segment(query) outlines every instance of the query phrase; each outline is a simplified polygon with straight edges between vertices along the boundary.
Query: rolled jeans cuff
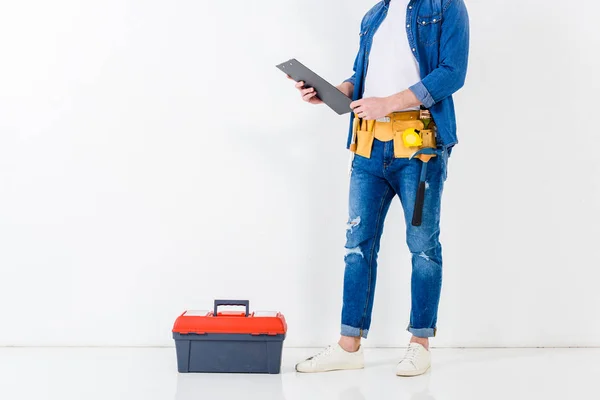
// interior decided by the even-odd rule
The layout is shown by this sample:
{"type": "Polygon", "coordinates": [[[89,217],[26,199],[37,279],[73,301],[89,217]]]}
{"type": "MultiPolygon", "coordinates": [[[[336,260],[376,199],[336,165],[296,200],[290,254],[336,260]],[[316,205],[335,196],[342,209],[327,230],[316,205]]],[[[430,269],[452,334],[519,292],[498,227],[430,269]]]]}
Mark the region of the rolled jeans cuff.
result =
{"type": "Polygon", "coordinates": [[[358,328],[357,328],[342,324],[341,327],[341,334],[342,336],[353,337],[361,337],[366,339],[369,331],[358,328]]]}
{"type": "Polygon", "coordinates": [[[417,329],[410,326],[407,329],[410,333],[417,337],[422,338],[436,337],[437,328],[423,328],[417,329]]]}

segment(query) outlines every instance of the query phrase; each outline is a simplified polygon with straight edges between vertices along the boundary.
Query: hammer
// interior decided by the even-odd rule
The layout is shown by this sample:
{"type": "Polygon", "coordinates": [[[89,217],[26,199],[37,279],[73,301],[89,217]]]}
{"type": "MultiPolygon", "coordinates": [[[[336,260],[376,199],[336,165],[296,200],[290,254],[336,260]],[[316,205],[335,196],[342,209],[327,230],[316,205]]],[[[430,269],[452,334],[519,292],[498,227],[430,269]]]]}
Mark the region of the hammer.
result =
{"type": "Polygon", "coordinates": [[[419,185],[417,193],[413,215],[412,224],[414,226],[421,226],[426,184],[426,178],[428,163],[431,158],[441,154],[441,152],[433,148],[422,148],[410,156],[409,160],[421,155],[420,159],[423,163],[422,165],[419,185]]]}

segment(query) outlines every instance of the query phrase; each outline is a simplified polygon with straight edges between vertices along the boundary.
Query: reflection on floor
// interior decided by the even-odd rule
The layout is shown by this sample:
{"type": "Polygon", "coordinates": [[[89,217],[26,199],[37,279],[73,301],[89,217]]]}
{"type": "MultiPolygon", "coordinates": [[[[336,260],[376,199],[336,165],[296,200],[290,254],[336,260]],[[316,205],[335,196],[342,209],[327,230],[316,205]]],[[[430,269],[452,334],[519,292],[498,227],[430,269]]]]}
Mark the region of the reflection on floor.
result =
{"type": "Polygon", "coordinates": [[[299,374],[294,371],[295,362],[313,353],[315,349],[284,349],[283,374],[273,376],[261,375],[177,374],[173,348],[0,348],[0,399],[13,400],[96,400],[132,400],[136,399],[153,400],[221,400],[374,400],[401,399],[414,400],[577,399],[600,399],[600,349],[433,349],[433,369],[424,376],[413,378],[399,378],[394,375],[395,363],[403,353],[403,349],[366,349],[366,369],[358,371],[336,372],[324,374],[299,374]]]}

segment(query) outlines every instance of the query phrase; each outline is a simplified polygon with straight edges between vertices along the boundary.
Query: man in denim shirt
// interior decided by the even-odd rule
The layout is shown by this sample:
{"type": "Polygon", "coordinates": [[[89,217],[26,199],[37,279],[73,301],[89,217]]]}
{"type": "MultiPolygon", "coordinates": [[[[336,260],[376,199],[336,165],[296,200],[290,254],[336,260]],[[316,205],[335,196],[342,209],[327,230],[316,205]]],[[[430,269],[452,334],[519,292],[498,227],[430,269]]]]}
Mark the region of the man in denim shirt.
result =
{"type": "MultiPolygon", "coordinates": [[[[442,282],[442,249],[439,241],[441,197],[447,171],[448,157],[452,147],[457,144],[456,121],[452,95],[463,86],[467,71],[469,36],[468,14],[463,0],[384,0],[375,5],[362,20],[360,34],[360,47],[354,66],[354,74],[337,88],[353,98],[351,124],[347,145],[357,156],[353,158],[350,187],[349,218],[347,233],[341,336],[339,342],[295,366],[298,372],[320,372],[365,367],[360,340],[368,336],[374,297],[378,252],[385,216],[394,197],[398,194],[404,210],[407,243],[412,256],[412,304],[408,330],[412,336],[407,352],[396,368],[396,375],[411,376],[423,374],[430,368],[429,338],[435,336],[437,328],[437,314],[442,282]],[[425,178],[425,194],[420,225],[415,226],[412,221],[423,162],[416,158],[399,157],[393,140],[378,139],[377,132],[393,131],[392,124],[413,119],[412,123],[433,125],[437,155],[429,160],[425,178]],[[355,115],[367,126],[375,126],[374,138],[367,145],[357,144],[368,150],[357,150],[353,125],[355,115]]],[[[305,101],[314,104],[322,103],[313,88],[305,89],[302,81],[295,84],[305,101]]]]}

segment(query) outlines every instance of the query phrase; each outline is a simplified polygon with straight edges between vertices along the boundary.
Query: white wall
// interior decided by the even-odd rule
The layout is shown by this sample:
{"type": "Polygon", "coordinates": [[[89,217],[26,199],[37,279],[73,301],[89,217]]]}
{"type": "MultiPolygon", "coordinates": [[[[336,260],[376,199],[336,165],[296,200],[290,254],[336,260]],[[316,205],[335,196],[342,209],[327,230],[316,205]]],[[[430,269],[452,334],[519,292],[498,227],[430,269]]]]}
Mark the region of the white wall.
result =
{"type": "MultiPolygon", "coordinates": [[[[294,56],[336,83],[350,75],[360,19],[373,2],[365,0],[159,1],[154,0],[58,1],[2,2],[0,16],[0,345],[171,345],[170,330],[175,317],[186,308],[208,308],[214,298],[250,298],[254,309],[280,309],[289,318],[289,346],[323,345],[335,339],[338,331],[347,208],[346,117],[301,103],[292,86],[273,65],[294,56]]],[[[472,55],[467,86],[456,96],[461,142],[452,157],[444,202],[443,233],[445,276],[437,346],[600,346],[600,263],[596,254],[600,232],[600,170],[596,153],[600,140],[596,124],[600,35],[596,19],[600,6],[590,1],[470,0],[472,55]]],[[[408,314],[410,260],[405,245],[399,201],[395,201],[388,218],[381,251],[379,283],[369,346],[404,346],[408,314]]]]}

